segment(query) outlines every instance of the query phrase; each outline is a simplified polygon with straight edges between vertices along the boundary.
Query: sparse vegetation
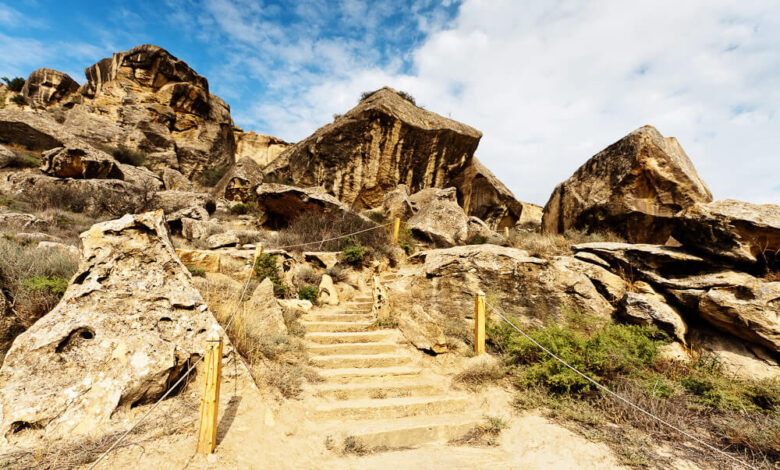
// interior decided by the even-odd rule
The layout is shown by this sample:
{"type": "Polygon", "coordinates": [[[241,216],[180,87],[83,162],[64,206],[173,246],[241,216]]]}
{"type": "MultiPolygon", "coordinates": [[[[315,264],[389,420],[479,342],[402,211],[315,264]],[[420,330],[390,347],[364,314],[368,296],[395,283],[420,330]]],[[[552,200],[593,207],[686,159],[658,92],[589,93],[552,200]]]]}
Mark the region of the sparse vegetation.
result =
{"type": "Polygon", "coordinates": [[[378,317],[374,322],[372,326],[373,329],[390,329],[398,327],[398,321],[391,317],[378,317]]]}
{"type": "Polygon", "coordinates": [[[299,289],[298,294],[298,298],[302,300],[310,300],[313,304],[316,300],[319,291],[317,287],[312,285],[305,285],[299,289]]]}
{"type": "Polygon", "coordinates": [[[562,255],[567,255],[572,253],[571,246],[582,243],[597,242],[625,242],[620,237],[610,233],[596,233],[588,234],[584,232],[570,230],[563,235],[557,234],[522,231],[510,231],[509,246],[525,250],[532,256],[546,258],[562,255]]]}
{"type": "Polygon", "coordinates": [[[284,284],[281,278],[275,257],[269,254],[263,254],[257,261],[255,268],[255,275],[258,281],[262,281],[266,278],[270,279],[274,288],[274,295],[278,297],[283,297],[286,291],[284,284]]]}
{"type": "Polygon", "coordinates": [[[21,92],[23,87],[25,83],[25,79],[21,77],[14,77],[12,80],[7,77],[1,77],[2,81],[6,84],[9,90],[15,92],[21,92]]]}
{"type": "Polygon", "coordinates": [[[341,258],[349,264],[354,265],[362,264],[366,257],[366,250],[359,241],[349,238],[346,240],[347,244],[341,251],[341,258]]]}
{"type": "Polygon", "coordinates": [[[472,245],[479,245],[487,243],[487,237],[484,236],[479,234],[475,234],[468,240],[467,244],[472,245]]]}
{"type": "Polygon", "coordinates": [[[205,277],[206,272],[205,269],[187,266],[188,271],[189,271],[192,276],[203,277],[205,277]]]}
{"type": "Polygon", "coordinates": [[[463,437],[453,442],[454,444],[480,446],[493,446],[498,445],[497,439],[500,434],[506,427],[508,423],[504,417],[484,415],[485,423],[479,425],[474,428],[463,437]]]}
{"type": "Polygon", "coordinates": [[[496,361],[481,361],[469,365],[462,371],[454,377],[454,381],[465,385],[472,389],[476,389],[490,383],[494,383],[506,377],[507,372],[500,362],[496,361]]]}
{"type": "Polygon", "coordinates": [[[202,186],[209,187],[214,187],[222,178],[226,174],[229,169],[229,166],[221,166],[223,167],[210,168],[203,171],[198,177],[198,181],[202,186]]]}
{"type": "Polygon", "coordinates": [[[255,214],[259,212],[256,202],[251,201],[250,202],[244,203],[239,202],[231,206],[230,210],[232,214],[237,215],[255,214]]]}
{"type": "Polygon", "coordinates": [[[364,455],[368,453],[368,451],[362,442],[354,436],[347,436],[344,441],[344,445],[343,452],[346,454],[364,455]]]}
{"type": "Polygon", "coordinates": [[[377,226],[372,222],[353,213],[337,214],[326,214],[306,213],[294,219],[285,227],[280,230],[277,240],[278,246],[298,245],[308,243],[312,243],[309,245],[297,246],[289,250],[300,252],[312,250],[331,251],[341,251],[347,247],[359,244],[365,248],[364,256],[368,258],[374,253],[381,253],[390,241],[390,232],[387,227],[372,230],[367,230],[377,226]],[[338,236],[366,230],[347,239],[338,236]],[[336,238],[325,242],[321,240],[336,238]]]}
{"type": "Polygon", "coordinates": [[[145,162],[147,157],[145,153],[139,150],[134,150],[121,143],[119,146],[115,147],[107,146],[103,147],[103,150],[113,156],[118,162],[134,166],[142,166],[145,162]]]}
{"type": "Polygon", "coordinates": [[[32,152],[24,150],[12,150],[13,157],[7,162],[6,167],[13,168],[34,168],[40,166],[40,157],[32,152]]]}
{"type": "Polygon", "coordinates": [[[26,106],[28,102],[26,98],[22,95],[17,94],[12,97],[10,101],[20,106],[26,106]]]}
{"type": "Polygon", "coordinates": [[[348,275],[348,269],[341,265],[337,264],[325,270],[325,274],[329,275],[335,284],[336,283],[341,282],[346,280],[348,275]]]}

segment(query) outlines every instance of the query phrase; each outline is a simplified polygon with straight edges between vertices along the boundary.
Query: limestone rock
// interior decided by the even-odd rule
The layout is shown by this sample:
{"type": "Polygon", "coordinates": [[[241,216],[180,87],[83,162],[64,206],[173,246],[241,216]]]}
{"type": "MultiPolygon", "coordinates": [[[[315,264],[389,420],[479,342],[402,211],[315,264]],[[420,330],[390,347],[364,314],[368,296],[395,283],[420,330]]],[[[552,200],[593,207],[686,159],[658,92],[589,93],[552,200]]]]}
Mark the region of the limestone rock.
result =
{"type": "Polygon", "coordinates": [[[622,299],[626,293],[628,288],[627,282],[619,276],[612,273],[609,269],[609,263],[604,265],[581,260],[576,257],[562,256],[554,258],[551,262],[559,266],[564,269],[580,273],[586,276],[593,284],[601,295],[610,302],[616,303],[622,299]]]}
{"type": "Polygon", "coordinates": [[[213,249],[238,245],[240,242],[239,238],[232,232],[223,232],[225,233],[220,233],[209,236],[206,240],[207,245],[211,249],[213,249]]]}
{"type": "Polygon", "coordinates": [[[504,244],[506,241],[503,235],[500,235],[494,231],[483,221],[476,217],[472,216],[468,218],[467,228],[468,226],[467,234],[468,232],[467,239],[470,243],[474,243],[474,240],[478,238],[482,240],[486,243],[499,244],[504,244]]]}
{"type": "Polygon", "coordinates": [[[42,241],[38,243],[37,248],[43,250],[54,250],[64,252],[70,255],[75,259],[78,259],[80,253],[78,248],[72,245],[57,242],[47,241],[42,241]]]}
{"type": "MultiPolygon", "coordinates": [[[[48,433],[96,433],[118,409],[151,402],[162,395],[192,361],[202,354],[204,342],[211,335],[224,333],[209,312],[199,292],[192,286],[189,273],[178,260],[167,236],[162,212],[157,211],[97,224],[82,235],[84,251],[79,268],[60,303],[15,340],[0,371],[0,434],[10,439],[15,432],[26,428],[41,429],[48,433]]],[[[226,351],[233,349],[228,342],[226,351]]]]}
{"type": "Polygon", "coordinates": [[[442,329],[433,318],[419,305],[412,305],[410,309],[398,309],[394,311],[393,318],[398,322],[398,327],[406,339],[418,349],[439,354],[443,353],[447,351],[447,341],[442,329]]]}
{"type": "Polygon", "coordinates": [[[4,294],[2,288],[0,288],[0,366],[2,366],[4,358],[12,343],[18,335],[25,331],[25,327],[21,321],[16,315],[4,294]]]}
{"type": "Polygon", "coordinates": [[[0,169],[4,168],[10,164],[15,158],[15,154],[10,150],[1,145],[0,146],[0,169]]]}
{"type": "Polygon", "coordinates": [[[686,345],[687,326],[678,312],[668,305],[663,297],[654,292],[648,285],[649,292],[627,292],[620,302],[617,313],[621,317],[631,323],[647,326],[656,326],[667,333],[673,338],[686,345]]]}
{"type": "Polygon", "coordinates": [[[691,330],[690,335],[691,343],[698,354],[707,354],[717,361],[723,368],[724,372],[744,380],[780,379],[780,363],[769,351],[753,344],[747,343],[739,339],[705,326],[702,326],[691,330]]]}
{"type": "Polygon", "coordinates": [[[338,263],[340,254],[339,252],[304,252],[304,257],[307,262],[317,264],[321,267],[328,269],[334,266],[338,263]]]}
{"type": "Polygon", "coordinates": [[[281,306],[284,311],[289,312],[298,316],[309,313],[313,307],[312,303],[308,300],[294,299],[277,299],[277,303],[281,306]]]}
{"type": "Polygon", "coordinates": [[[207,193],[183,191],[174,191],[168,190],[157,192],[154,196],[151,203],[152,207],[156,209],[160,209],[164,211],[169,220],[174,219],[180,219],[184,217],[196,218],[200,220],[205,220],[215,210],[216,206],[214,199],[211,195],[207,193]],[[189,211],[186,213],[181,211],[189,211]]]}
{"type": "Polygon", "coordinates": [[[515,228],[520,230],[533,231],[535,232],[540,230],[542,225],[543,209],[542,207],[531,203],[522,202],[522,211],[519,218],[515,224],[515,228]]]}
{"type": "Polygon", "coordinates": [[[8,229],[28,230],[31,229],[45,229],[50,223],[31,214],[10,212],[5,212],[7,213],[0,212],[0,227],[8,229]]]}
{"type": "Polygon", "coordinates": [[[457,190],[453,187],[449,187],[445,188],[427,188],[416,192],[409,197],[409,202],[412,207],[413,212],[417,212],[427,205],[433,202],[449,202],[457,204],[457,190]]]}
{"type": "Polygon", "coordinates": [[[327,274],[324,274],[321,280],[317,297],[317,302],[322,305],[339,305],[339,297],[338,292],[331,277],[327,274]]]}
{"type": "Polygon", "coordinates": [[[450,179],[469,165],[482,135],[478,130],[419,108],[390,88],[382,88],[364,99],[354,108],[302,141],[290,147],[265,168],[264,172],[276,181],[287,181],[299,186],[320,186],[346,204],[357,209],[375,208],[382,204],[384,194],[403,182],[413,193],[425,188],[451,186],[450,179]]]}
{"type": "Polygon", "coordinates": [[[164,168],[162,174],[162,179],[166,190],[183,191],[192,191],[193,187],[192,183],[178,171],[171,168],[164,168]]]}
{"type": "Polygon", "coordinates": [[[193,250],[177,249],[176,253],[182,263],[190,269],[201,269],[207,273],[221,273],[221,258],[219,253],[206,250],[193,250]]]}
{"type": "Polygon", "coordinates": [[[256,194],[255,191],[258,186],[262,184],[263,178],[262,168],[252,159],[248,158],[242,158],[235,163],[214,188],[214,194],[224,198],[230,201],[248,202],[254,200],[256,194]]]}
{"type": "Polygon", "coordinates": [[[62,178],[103,179],[125,179],[115,159],[104,152],[89,148],[67,147],[59,147],[41,153],[41,171],[46,174],[62,178]]]}
{"type": "Polygon", "coordinates": [[[727,199],[709,203],[697,203],[678,214],[673,236],[687,247],[708,256],[724,258],[736,263],[755,263],[759,260],[773,268],[780,269],[780,206],[769,204],[762,205],[727,199]]]}
{"type": "Polygon", "coordinates": [[[414,216],[407,221],[407,225],[412,232],[441,246],[448,247],[465,243],[468,235],[468,217],[456,203],[438,199],[424,205],[414,216]]]}
{"type": "Polygon", "coordinates": [[[491,229],[501,230],[505,227],[512,227],[521,220],[524,209],[524,204],[516,200],[512,192],[488,169],[477,159],[473,158],[471,164],[451,180],[450,184],[458,188],[459,201],[468,215],[477,217],[486,222],[491,229]]]}
{"type": "Polygon", "coordinates": [[[43,108],[61,102],[64,98],[78,90],[79,86],[68,74],[51,69],[45,68],[41,68],[32,72],[27,79],[22,89],[22,93],[27,99],[31,107],[36,108],[43,108]]]}
{"type": "Polygon", "coordinates": [[[711,193],[697,174],[691,162],[675,138],[665,138],[652,126],[643,126],[592,157],[567,180],[556,187],[544,209],[543,230],[552,233],[564,233],[571,229],[614,232],[633,243],[665,243],[671,234],[673,220],[676,213],[698,202],[711,202],[711,193]]]}
{"type": "Polygon", "coordinates": [[[180,218],[181,224],[181,236],[188,240],[204,240],[206,239],[220,230],[220,225],[212,221],[199,220],[186,217],[180,218]]]}
{"type": "Polygon", "coordinates": [[[118,166],[123,176],[123,180],[138,188],[139,192],[143,193],[142,197],[148,200],[151,199],[153,193],[157,192],[163,189],[163,182],[152,172],[145,167],[119,163],[118,166]]]}
{"type": "Polygon", "coordinates": [[[285,150],[292,145],[278,138],[271,136],[259,134],[251,132],[235,132],[236,150],[235,156],[237,161],[243,158],[251,158],[259,167],[264,167],[272,162],[285,150]]]}
{"type": "Polygon", "coordinates": [[[244,318],[238,318],[235,320],[243,323],[252,337],[260,339],[283,335],[287,334],[287,328],[284,322],[282,307],[278,303],[274,296],[274,289],[273,284],[269,278],[265,278],[255,289],[250,299],[250,308],[244,309],[241,314],[247,316],[244,318]]]}
{"type": "Polygon", "coordinates": [[[399,184],[395,189],[386,193],[383,197],[381,209],[382,213],[389,219],[400,218],[401,220],[405,220],[413,216],[414,210],[409,199],[409,189],[407,185],[403,184],[399,184]]]}
{"type": "Polygon", "coordinates": [[[349,208],[334,197],[317,188],[302,188],[280,184],[264,183],[256,188],[256,201],[260,210],[264,211],[268,221],[273,226],[281,226],[305,213],[345,213],[350,212],[349,208]]]}
{"type": "Polygon", "coordinates": [[[72,137],[64,127],[45,115],[41,114],[9,109],[0,109],[0,142],[17,145],[33,151],[44,151],[65,145],[65,141],[71,141],[72,137]]]}

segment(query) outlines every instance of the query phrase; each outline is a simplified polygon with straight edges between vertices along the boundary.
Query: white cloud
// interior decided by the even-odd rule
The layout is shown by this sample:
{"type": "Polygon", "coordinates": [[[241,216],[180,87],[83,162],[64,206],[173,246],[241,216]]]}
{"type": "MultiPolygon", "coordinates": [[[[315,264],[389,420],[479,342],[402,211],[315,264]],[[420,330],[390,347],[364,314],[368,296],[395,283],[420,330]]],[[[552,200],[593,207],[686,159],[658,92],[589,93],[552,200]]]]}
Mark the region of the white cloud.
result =
{"type": "MultiPolygon", "coordinates": [[[[296,89],[259,103],[236,119],[266,124],[263,130],[291,140],[303,138],[336,114],[352,107],[361,91],[387,85],[410,91],[427,108],[477,127],[485,133],[477,154],[521,199],[543,204],[554,187],[592,155],[640,125],[653,124],[666,136],[677,136],[717,198],[731,197],[760,202],[780,202],[780,154],[779,90],[776,84],[780,69],[780,19],[772,0],[733,2],[715,0],[634,2],[606,1],[517,2],[506,0],[468,0],[461,6],[458,17],[448,29],[434,31],[413,54],[413,70],[402,75],[397,68],[370,66],[348,57],[324,58],[341,68],[337,73],[316,75],[303,90],[296,89]]],[[[343,54],[356,54],[348,47],[335,48],[343,54]]]]}

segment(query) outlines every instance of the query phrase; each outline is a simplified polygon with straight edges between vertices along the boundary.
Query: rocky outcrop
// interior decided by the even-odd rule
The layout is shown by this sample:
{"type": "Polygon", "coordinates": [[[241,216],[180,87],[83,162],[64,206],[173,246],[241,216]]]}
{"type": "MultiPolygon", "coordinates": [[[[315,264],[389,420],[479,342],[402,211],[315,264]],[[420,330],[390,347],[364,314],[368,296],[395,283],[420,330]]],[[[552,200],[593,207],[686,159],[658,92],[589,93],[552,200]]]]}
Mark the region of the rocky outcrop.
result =
{"type": "Polygon", "coordinates": [[[419,108],[390,88],[382,88],[364,99],[354,108],[318,130],[311,136],[289,148],[263,170],[273,181],[287,181],[299,186],[320,186],[346,204],[359,209],[380,207],[385,193],[392,190],[400,183],[408,185],[412,193],[426,188],[451,186],[450,179],[469,166],[482,134],[473,128],[419,108]]]}
{"type": "Polygon", "coordinates": [[[0,144],[0,169],[10,165],[16,158],[14,153],[10,150],[9,150],[0,144]]]}
{"type": "Polygon", "coordinates": [[[157,211],[97,224],[82,235],[83,253],[79,268],[60,303],[15,340],[0,371],[0,435],[10,438],[18,431],[29,428],[61,433],[95,433],[104,426],[117,409],[151,402],[160,397],[194,359],[202,354],[205,342],[211,334],[225,335],[209,312],[200,294],[191,284],[191,276],[179,261],[167,236],[162,212],[157,211]]]}
{"type": "Polygon", "coordinates": [[[78,83],[65,73],[46,68],[41,68],[32,72],[27,79],[22,89],[22,93],[27,99],[31,107],[36,108],[45,108],[59,103],[69,95],[75,92],[79,89],[78,83]]]}
{"type": "Polygon", "coordinates": [[[101,179],[124,179],[124,176],[116,161],[109,155],[103,152],[89,148],[67,147],[59,147],[41,153],[41,171],[46,174],[62,178],[101,179]]]}
{"type": "Polygon", "coordinates": [[[734,200],[720,200],[712,203],[698,203],[682,211],[677,217],[673,234],[676,239],[692,250],[711,257],[722,258],[734,263],[760,263],[772,269],[780,269],[780,206],[769,204],[760,205],[734,200]]]}
{"type": "Polygon", "coordinates": [[[658,294],[647,284],[640,281],[634,284],[640,292],[627,292],[619,304],[617,314],[624,319],[631,323],[647,326],[656,326],[681,343],[686,345],[686,336],[688,329],[686,324],[678,312],[668,305],[663,297],[658,294]]]}
{"type": "Polygon", "coordinates": [[[435,199],[421,207],[407,222],[407,226],[415,234],[440,246],[449,247],[465,243],[468,235],[468,217],[459,205],[451,201],[440,199],[435,199]]]}
{"type": "Polygon", "coordinates": [[[265,213],[266,222],[272,226],[282,226],[304,213],[313,213],[317,214],[328,213],[343,213],[350,212],[350,208],[337,199],[318,188],[302,188],[280,184],[264,183],[257,187],[255,201],[260,209],[265,213]]]}
{"type": "Polygon", "coordinates": [[[75,135],[94,145],[124,146],[146,154],[146,164],[158,171],[172,167],[191,179],[195,179],[208,169],[229,167],[233,162],[235,144],[229,108],[220,98],[210,94],[207,80],[164,49],[151,45],[141,45],[128,51],[115,53],[112,58],[104,59],[85,70],[87,83],[80,88],[80,93],[72,95],[66,104],[71,108],[66,113],[65,126],[75,135]]]}
{"type": "Polygon", "coordinates": [[[264,167],[272,162],[285,150],[293,144],[289,143],[275,137],[266,135],[259,134],[251,132],[235,132],[236,149],[235,156],[237,161],[243,158],[248,158],[254,161],[259,167],[264,167]]]}
{"type": "Polygon", "coordinates": [[[241,158],[231,168],[214,188],[214,194],[224,198],[229,201],[249,202],[255,198],[255,191],[259,185],[263,183],[263,176],[262,169],[253,159],[247,158],[241,158]]]}
{"type": "Polygon", "coordinates": [[[162,178],[165,190],[184,191],[192,191],[193,187],[192,183],[178,171],[170,168],[165,168],[162,172],[162,178]]]}
{"type": "Polygon", "coordinates": [[[213,197],[207,193],[184,191],[161,191],[154,194],[151,205],[155,209],[162,209],[165,213],[168,220],[180,220],[185,217],[201,220],[208,220],[210,214],[214,212],[216,208],[216,204],[213,197]]]}
{"type": "Polygon", "coordinates": [[[522,202],[522,211],[520,217],[515,225],[515,229],[530,231],[540,231],[542,224],[543,208],[534,204],[522,202]]]}
{"type": "Polygon", "coordinates": [[[415,211],[409,199],[410,194],[408,186],[404,184],[400,184],[393,190],[384,194],[381,208],[381,212],[389,219],[399,218],[405,220],[413,216],[415,211]]]}
{"type": "Polygon", "coordinates": [[[478,160],[474,158],[469,166],[451,180],[450,184],[458,188],[458,200],[468,215],[477,217],[487,223],[492,229],[496,230],[514,226],[521,219],[524,208],[523,203],[519,202],[508,188],[488,169],[478,160]]]}
{"type": "Polygon", "coordinates": [[[675,138],[665,138],[653,127],[645,125],[593,156],[568,179],[556,187],[544,209],[542,229],[552,233],[564,233],[571,229],[594,231],[613,232],[633,243],[665,243],[671,234],[675,214],[697,203],[712,202],[711,193],[697,174],[692,163],[675,138]]]}
{"type": "Polygon", "coordinates": [[[274,288],[273,284],[269,278],[265,278],[254,290],[249,301],[249,308],[241,309],[235,320],[243,325],[250,337],[259,339],[271,339],[278,336],[287,334],[287,328],[284,321],[282,308],[278,303],[274,296],[274,288]]]}
{"type": "Polygon", "coordinates": [[[0,109],[0,143],[17,145],[33,151],[43,151],[64,146],[66,141],[71,142],[73,138],[63,126],[42,114],[26,112],[18,110],[0,109]]]}
{"type": "Polygon", "coordinates": [[[318,290],[317,301],[320,305],[339,305],[339,297],[338,292],[331,277],[327,274],[323,274],[318,290]]]}

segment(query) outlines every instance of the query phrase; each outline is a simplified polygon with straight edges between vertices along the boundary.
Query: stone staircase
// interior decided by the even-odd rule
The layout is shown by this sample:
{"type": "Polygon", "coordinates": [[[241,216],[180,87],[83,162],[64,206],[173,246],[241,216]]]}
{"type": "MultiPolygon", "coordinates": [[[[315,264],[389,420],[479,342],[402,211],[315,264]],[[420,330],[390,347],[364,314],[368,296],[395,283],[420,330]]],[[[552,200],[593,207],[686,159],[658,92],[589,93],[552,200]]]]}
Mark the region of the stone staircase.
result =
{"type": "MultiPolygon", "coordinates": [[[[311,364],[325,381],[314,386],[314,407],[310,416],[324,433],[335,439],[351,437],[367,450],[413,447],[432,442],[445,442],[460,438],[484,420],[478,406],[470,406],[475,400],[465,393],[449,390],[450,379],[424,370],[420,367],[421,353],[403,343],[401,333],[395,329],[376,329],[372,311],[373,300],[369,297],[358,297],[340,307],[316,307],[301,319],[306,331],[305,340],[311,364]]],[[[382,282],[392,282],[398,275],[385,275],[382,282]]]]}

